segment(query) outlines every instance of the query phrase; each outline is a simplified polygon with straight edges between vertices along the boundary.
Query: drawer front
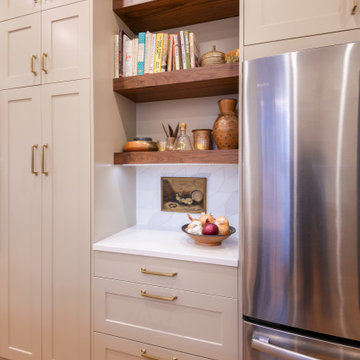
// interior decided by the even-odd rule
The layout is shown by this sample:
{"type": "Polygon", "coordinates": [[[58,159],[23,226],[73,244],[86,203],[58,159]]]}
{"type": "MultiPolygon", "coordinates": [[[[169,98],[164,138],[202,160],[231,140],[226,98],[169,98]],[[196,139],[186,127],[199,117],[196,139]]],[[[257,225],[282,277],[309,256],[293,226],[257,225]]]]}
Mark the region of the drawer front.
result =
{"type": "Polygon", "coordinates": [[[107,278],[161,286],[177,289],[188,290],[201,293],[237,298],[237,268],[217,265],[175,260],[134,255],[95,251],[95,276],[107,278]],[[146,273],[142,273],[141,269],[146,269],[146,273]],[[161,274],[151,274],[155,272],[161,274]]]}
{"type": "Polygon", "coordinates": [[[94,360],[133,360],[144,359],[167,360],[207,360],[204,358],[184,353],[142,343],[99,333],[94,333],[94,360]]]}
{"type": "Polygon", "coordinates": [[[146,339],[149,343],[159,346],[186,352],[196,355],[222,360],[233,360],[237,358],[237,324],[238,316],[236,299],[201,294],[180,290],[142,284],[137,284],[115,280],[94,278],[94,330],[100,332],[135,340],[146,339]],[[149,298],[154,296],[162,299],[149,298]]]}

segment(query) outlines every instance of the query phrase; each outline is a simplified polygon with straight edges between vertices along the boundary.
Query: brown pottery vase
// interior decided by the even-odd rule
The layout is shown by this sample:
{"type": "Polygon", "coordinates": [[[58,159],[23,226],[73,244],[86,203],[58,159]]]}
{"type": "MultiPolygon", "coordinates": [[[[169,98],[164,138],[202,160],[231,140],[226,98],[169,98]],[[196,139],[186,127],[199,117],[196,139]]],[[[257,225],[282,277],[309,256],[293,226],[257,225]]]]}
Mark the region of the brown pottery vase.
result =
{"type": "Polygon", "coordinates": [[[235,99],[223,99],[217,102],[220,110],[220,113],[214,124],[213,129],[213,136],[216,144],[219,150],[232,149],[238,149],[238,117],[235,111],[237,100],[235,99]]]}

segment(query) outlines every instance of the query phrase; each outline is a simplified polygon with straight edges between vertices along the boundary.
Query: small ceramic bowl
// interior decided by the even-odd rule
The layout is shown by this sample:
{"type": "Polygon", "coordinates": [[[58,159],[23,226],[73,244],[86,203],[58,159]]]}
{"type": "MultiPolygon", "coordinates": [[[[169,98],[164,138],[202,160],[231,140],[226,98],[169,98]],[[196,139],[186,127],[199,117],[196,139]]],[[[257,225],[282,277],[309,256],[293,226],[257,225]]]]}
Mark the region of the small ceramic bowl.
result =
{"type": "Polygon", "coordinates": [[[157,151],[157,143],[153,141],[146,141],[140,140],[136,140],[134,141],[128,141],[125,145],[123,150],[126,152],[146,151],[157,151]]]}
{"type": "Polygon", "coordinates": [[[236,230],[234,227],[230,226],[230,230],[229,234],[223,235],[198,235],[192,234],[187,232],[186,229],[189,224],[185,224],[181,228],[183,232],[187,234],[190,238],[194,240],[196,244],[210,246],[217,246],[222,244],[220,243],[236,232],[236,230]]]}

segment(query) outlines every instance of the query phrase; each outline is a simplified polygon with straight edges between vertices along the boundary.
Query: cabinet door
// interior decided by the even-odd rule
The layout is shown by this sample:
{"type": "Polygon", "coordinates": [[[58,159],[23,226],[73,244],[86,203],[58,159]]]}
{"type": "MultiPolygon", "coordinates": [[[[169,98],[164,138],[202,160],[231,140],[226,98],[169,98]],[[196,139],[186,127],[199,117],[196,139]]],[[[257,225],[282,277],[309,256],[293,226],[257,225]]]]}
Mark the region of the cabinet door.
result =
{"type": "Polygon", "coordinates": [[[40,44],[40,14],[38,13],[7,21],[0,23],[0,89],[4,89],[25,86],[40,84],[40,71],[39,66],[40,44]]]}
{"type": "Polygon", "coordinates": [[[82,0],[42,0],[42,9],[44,10],[60,6],[67,5],[71,3],[74,3],[80,1],[84,1],[82,0]]]}
{"type": "Polygon", "coordinates": [[[0,21],[6,20],[40,11],[40,0],[0,0],[0,21]]]}
{"type": "Polygon", "coordinates": [[[46,85],[42,85],[43,144],[49,146],[44,149],[44,168],[43,199],[43,244],[44,292],[43,304],[44,308],[43,327],[43,360],[90,360],[90,128],[89,105],[89,80],[71,82],[46,85]]]}
{"type": "Polygon", "coordinates": [[[41,177],[32,172],[39,172],[39,149],[41,138],[40,87],[35,87],[29,88],[0,91],[0,244],[0,357],[16,360],[37,360],[41,358],[41,177]],[[32,167],[32,152],[34,156],[34,162],[32,167]]]}
{"type": "Polygon", "coordinates": [[[89,45],[90,41],[89,14],[89,3],[86,1],[45,11],[42,14],[42,58],[44,58],[44,67],[46,71],[42,71],[42,82],[47,83],[71,80],[75,80],[89,77],[90,51],[89,45]]]}
{"type": "Polygon", "coordinates": [[[305,36],[351,29],[360,27],[360,13],[359,8],[355,15],[351,14],[353,6],[353,0],[305,0],[296,2],[285,0],[245,0],[244,21],[245,19],[245,43],[246,45],[283,39],[300,37],[305,36]]]}

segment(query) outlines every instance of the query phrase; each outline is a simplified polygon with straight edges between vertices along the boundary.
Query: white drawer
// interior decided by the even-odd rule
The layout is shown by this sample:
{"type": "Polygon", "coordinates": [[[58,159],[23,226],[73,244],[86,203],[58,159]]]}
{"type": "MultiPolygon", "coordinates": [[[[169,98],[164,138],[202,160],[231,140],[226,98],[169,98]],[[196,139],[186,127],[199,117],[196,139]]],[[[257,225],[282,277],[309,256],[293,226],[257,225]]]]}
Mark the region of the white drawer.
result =
{"type": "Polygon", "coordinates": [[[99,333],[94,333],[94,360],[136,360],[145,358],[149,359],[153,358],[157,360],[172,360],[175,358],[178,360],[208,360],[201,357],[191,355],[184,353],[142,343],[99,333]]]}
{"type": "Polygon", "coordinates": [[[232,360],[237,359],[237,353],[238,331],[237,326],[238,316],[236,299],[209,295],[205,295],[187,291],[143,284],[137,284],[115,280],[94,278],[94,330],[100,332],[134,340],[142,340],[155,345],[210,358],[222,360],[232,360]],[[152,295],[165,297],[174,301],[159,300],[145,297],[142,295],[152,295]]]}
{"type": "Polygon", "coordinates": [[[96,251],[94,253],[95,260],[94,271],[95,276],[100,277],[168,287],[170,288],[188,290],[205,294],[209,294],[237,298],[237,268],[233,267],[218,265],[166,259],[142,256],[96,251]],[[140,269],[145,269],[149,272],[157,272],[168,275],[176,273],[174,276],[166,276],[147,274],[142,273],[140,269]]]}

